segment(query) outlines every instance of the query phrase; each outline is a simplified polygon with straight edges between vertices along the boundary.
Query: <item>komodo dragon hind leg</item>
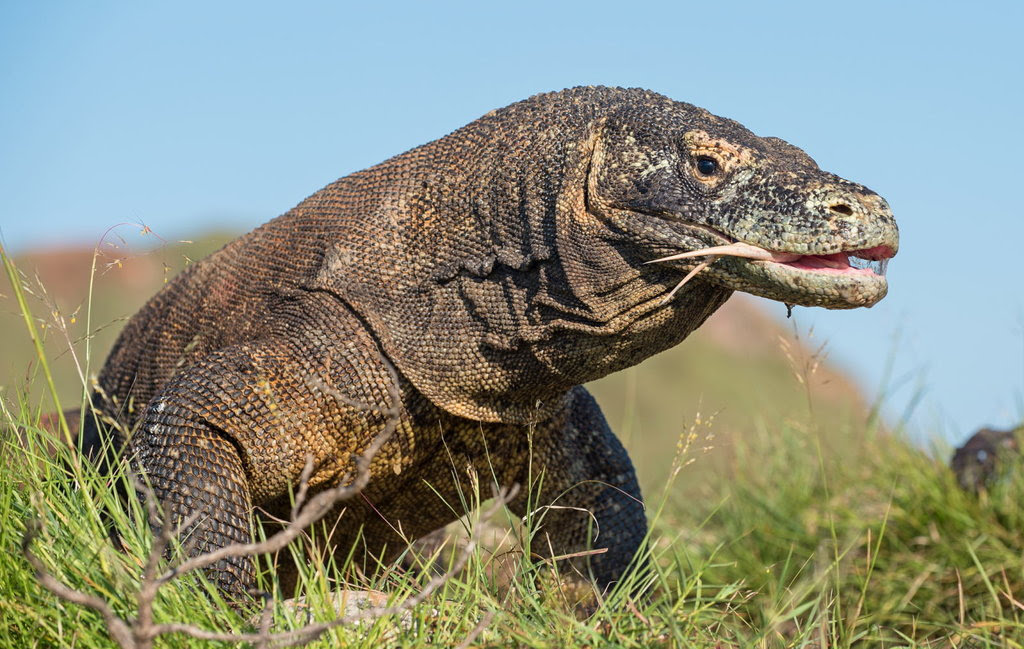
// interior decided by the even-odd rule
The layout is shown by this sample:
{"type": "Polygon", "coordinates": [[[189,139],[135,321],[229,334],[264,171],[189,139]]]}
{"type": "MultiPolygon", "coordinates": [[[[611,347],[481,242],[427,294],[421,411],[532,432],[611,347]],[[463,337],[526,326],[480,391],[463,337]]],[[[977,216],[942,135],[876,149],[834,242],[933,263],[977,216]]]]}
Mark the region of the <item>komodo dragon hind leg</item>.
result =
{"type": "Polygon", "coordinates": [[[568,411],[551,428],[539,427],[534,436],[531,475],[522,477],[523,484],[540,480],[541,490],[529,497],[524,492],[509,508],[519,516],[529,516],[539,523],[531,542],[531,552],[543,556],[583,555],[566,562],[569,568],[593,580],[599,588],[606,590],[622,579],[646,537],[646,517],[638,483],[630,458],[607,424],[596,402],[584,388],[578,386],[568,396],[568,411]],[[587,555],[586,550],[599,550],[603,552],[587,555]]]}

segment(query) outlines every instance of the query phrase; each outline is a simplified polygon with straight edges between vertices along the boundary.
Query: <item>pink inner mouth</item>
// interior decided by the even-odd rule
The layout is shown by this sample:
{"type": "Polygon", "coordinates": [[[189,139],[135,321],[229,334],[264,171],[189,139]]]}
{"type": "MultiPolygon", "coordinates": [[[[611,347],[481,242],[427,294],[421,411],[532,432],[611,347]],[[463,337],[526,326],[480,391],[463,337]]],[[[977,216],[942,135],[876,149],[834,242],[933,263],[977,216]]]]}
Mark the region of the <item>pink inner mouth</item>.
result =
{"type": "Polygon", "coordinates": [[[649,261],[644,263],[654,263],[701,257],[707,257],[686,275],[669,296],[694,276],[722,256],[730,256],[783,265],[799,270],[829,274],[884,277],[889,259],[896,253],[891,247],[884,245],[852,251],[820,255],[802,255],[798,253],[772,251],[742,242],[737,241],[732,243],[693,250],[649,261]]]}
{"type": "Polygon", "coordinates": [[[823,255],[799,255],[791,253],[773,253],[774,261],[797,269],[839,274],[860,275],[884,275],[886,262],[894,254],[890,246],[877,246],[867,249],[823,255]],[[851,265],[850,256],[867,265],[859,266],[851,265]]]}

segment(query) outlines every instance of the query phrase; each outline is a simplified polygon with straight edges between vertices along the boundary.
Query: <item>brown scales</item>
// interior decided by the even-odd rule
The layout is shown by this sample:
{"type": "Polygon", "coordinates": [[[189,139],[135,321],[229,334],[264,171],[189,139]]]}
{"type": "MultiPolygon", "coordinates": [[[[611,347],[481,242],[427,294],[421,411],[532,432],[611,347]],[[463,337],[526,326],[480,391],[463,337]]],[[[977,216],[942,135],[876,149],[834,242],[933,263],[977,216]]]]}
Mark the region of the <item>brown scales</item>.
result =
{"type": "MultiPolygon", "coordinates": [[[[334,540],[344,552],[361,525],[369,549],[392,557],[406,542],[451,521],[459,487],[469,488],[472,476],[505,484],[545,476],[534,506],[556,503],[564,508],[546,510],[539,552],[570,553],[586,548],[591,525],[600,532],[595,545],[609,550],[583,566],[602,587],[619,579],[646,534],[644,508],[631,462],[582,383],[631,365],[682,341],[737,289],[795,304],[845,308],[872,304],[885,295],[885,278],[798,271],[767,260],[730,257],[692,260],[682,253],[738,243],[795,256],[873,249],[896,253],[896,226],[884,201],[865,188],[821,171],[803,152],[778,139],[757,137],[736,123],[642,89],[579,88],[537,96],[493,112],[447,136],[329,185],[296,207],[184,271],[130,320],[102,370],[100,408],[133,433],[125,448],[132,466],[145,472],[173,519],[204,512],[189,531],[189,551],[196,554],[249,538],[252,509],[287,517],[290,494],[309,456],[313,457],[312,489],[335,485],[386,422],[392,363],[399,375],[401,418],[396,434],[373,459],[370,486],[342,514],[334,540]],[[703,270],[666,301],[666,295],[700,262],[703,270]]],[[[253,568],[247,558],[218,563],[212,574],[227,591],[239,592],[253,583],[253,568]]],[[[86,425],[86,446],[97,444],[101,434],[86,425]]],[[[525,495],[510,508],[526,516],[525,495]]]]}

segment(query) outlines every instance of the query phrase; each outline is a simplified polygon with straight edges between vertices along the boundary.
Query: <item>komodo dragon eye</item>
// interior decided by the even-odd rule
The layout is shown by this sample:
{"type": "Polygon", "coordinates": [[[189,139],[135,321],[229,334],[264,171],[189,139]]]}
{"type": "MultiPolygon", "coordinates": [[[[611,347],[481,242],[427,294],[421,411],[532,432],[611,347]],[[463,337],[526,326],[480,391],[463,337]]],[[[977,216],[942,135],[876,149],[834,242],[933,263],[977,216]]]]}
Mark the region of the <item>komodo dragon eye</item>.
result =
{"type": "Polygon", "coordinates": [[[703,176],[712,176],[718,173],[719,169],[719,164],[715,159],[707,156],[699,156],[695,161],[697,172],[703,176]]]}

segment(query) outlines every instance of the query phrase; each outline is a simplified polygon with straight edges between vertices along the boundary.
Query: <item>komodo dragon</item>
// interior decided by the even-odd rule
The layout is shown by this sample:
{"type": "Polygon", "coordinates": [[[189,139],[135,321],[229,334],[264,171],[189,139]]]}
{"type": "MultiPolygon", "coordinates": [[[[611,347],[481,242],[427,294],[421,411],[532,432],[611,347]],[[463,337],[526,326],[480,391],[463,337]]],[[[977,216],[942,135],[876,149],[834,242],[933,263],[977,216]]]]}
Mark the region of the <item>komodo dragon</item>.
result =
{"type": "MultiPolygon", "coordinates": [[[[201,514],[187,531],[193,555],[250,539],[253,508],[281,517],[290,512],[289,497],[310,454],[314,463],[311,490],[336,485],[385,424],[394,367],[401,404],[399,429],[372,459],[369,486],[344,506],[334,541],[343,548],[361,526],[368,549],[401,551],[406,542],[448,523],[469,473],[506,485],[544,476],[530,507],[549,505],[537,550],[563,555],[593,544],[606,549],[585,567],[600,588],[619,580],[646,535],[645,513],[633,466],[583,384],[637,363],[680,342],[738,290],[796,305],[848,308],[873,305],[888,291],[881,265],[898,250],[898,230],[887,202],[866,188],[822,171],[808,155],[780,139],[757,137],[738,123],[643,89],[582,87],[536,96],[493,112],[442,138],[331,183],[292,209],[182,272],[130,319],[100,373],[96,402],[102,413],[132,432],[124,451],[133,467],[144,472],[171,520],[201,514]]],[[[255,582],[250,558],[219,562],[209,574],[226,593],[241,593],[255,582]]],[[[106,437],[88,417],[81,436],[89,453],[106,437]]],[[[509,508],[525,516],[529,501],[522,494],[509,508]]]]}

